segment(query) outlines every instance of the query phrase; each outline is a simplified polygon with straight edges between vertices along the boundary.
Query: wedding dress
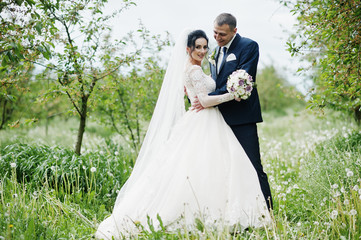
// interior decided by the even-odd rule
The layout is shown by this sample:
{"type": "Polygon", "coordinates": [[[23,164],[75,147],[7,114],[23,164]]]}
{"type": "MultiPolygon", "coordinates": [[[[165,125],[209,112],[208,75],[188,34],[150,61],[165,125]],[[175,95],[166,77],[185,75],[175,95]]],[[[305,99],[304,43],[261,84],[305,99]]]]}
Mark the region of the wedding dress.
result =
{"type": "MultiPolygon", "coordinates": [[[[262,194],[257,175],[250,161],[230,128],[225,122],[217,107],[205,109],[199,112],[190,110],[175,124],[169,139],[158,154],[158,165],[148,169],[147,173],[137,178],[137,184],[127,193],[122,202],[117,204],[111,216],[100,224],[97,234],[100,238],[111,239],[111,236],[117,237],[134,233],[136,221],[147,227],[147,216],[153,219],[153,223],[157,225],[157,213],[165,225],[176,226],[182,225],[189,226],[193,224],[196,217],[200,218],[206,224],[217,224],[230,225],[239,224],[243,227],[253,226],[258,227],[265,225],[270,219],[266,204],[262,194]]],[[[190,65],[186,68],[187,76],[185,83],[190,100],[194,101],[195,97],[213,91],[215,87],[215,81],[204,74],[200,66],[190,65]]]]}
{"type": "MultiPolygon", "coordinates": [[[[197,218],[207,226],[218,227],[240,225],[243,229],[250,226],[261,227],[269,224],[270,216],[260,186],[256,171],[230,128],[225,122],[217,107],[210,107],[198,112],[191,110],[180,116],[167,133],[166,141],[160,146],[153,145],[152,150],[156,147],[156,152],[147,151],[146,154],[140,154],[143,158],[135,166],[133,172],[125,185],[120,192],[111,215],[100,224],[95,236],[100,239],[119,239],[133,235],[138,232],[136,224],[141,224],[147,229],[149,216],[155,228],[159,227],[158,214],[168,230],[187,227],[187,229],[192,229],[197,218]]],[[[181,84],[186,86],[189,99],[193,102],[196,96],[201,99],[210,92],[214,91],[215,83],[212,78],[204,74],[200,66],[187,63],[184,70],[184,80],[181,84]]],[[[210,98],[206,104],[212,105],[230,100],[228,95],[210,98]]],[[[144,141],[149,143],[149,138],[144,141]]]]}

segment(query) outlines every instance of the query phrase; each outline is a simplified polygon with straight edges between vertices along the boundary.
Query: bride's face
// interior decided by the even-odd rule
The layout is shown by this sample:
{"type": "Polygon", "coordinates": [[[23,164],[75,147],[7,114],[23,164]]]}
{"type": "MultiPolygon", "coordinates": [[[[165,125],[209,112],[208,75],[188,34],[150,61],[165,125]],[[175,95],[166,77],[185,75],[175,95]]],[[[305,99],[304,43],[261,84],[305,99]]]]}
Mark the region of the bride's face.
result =
{"type": "Polygon", "coordinates": [[[198,38],[195,42],[195,46],[192,48],[187,48],[189,54],[191,58],[192,63],[195,64],[200,65],[208,50],[208,43],[206,39],[204,38],[198,38]]]}

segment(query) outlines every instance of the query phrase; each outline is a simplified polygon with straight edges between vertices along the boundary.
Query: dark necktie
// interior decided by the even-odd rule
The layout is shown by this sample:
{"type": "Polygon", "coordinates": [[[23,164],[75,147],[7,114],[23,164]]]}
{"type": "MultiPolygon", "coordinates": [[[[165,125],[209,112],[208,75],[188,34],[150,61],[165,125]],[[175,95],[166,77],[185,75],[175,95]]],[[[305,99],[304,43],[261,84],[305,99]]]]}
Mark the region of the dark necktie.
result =
{"type": "Polygon", "coordinates": [[[217,64],[217,71],[219,74],[220,68],[221,66],[224,60],[225,60],[227,48],[226,47],[222,47],[223,52],[223,56],[221,61],[218,61],[221,59],[218,59],[217,64]]]}

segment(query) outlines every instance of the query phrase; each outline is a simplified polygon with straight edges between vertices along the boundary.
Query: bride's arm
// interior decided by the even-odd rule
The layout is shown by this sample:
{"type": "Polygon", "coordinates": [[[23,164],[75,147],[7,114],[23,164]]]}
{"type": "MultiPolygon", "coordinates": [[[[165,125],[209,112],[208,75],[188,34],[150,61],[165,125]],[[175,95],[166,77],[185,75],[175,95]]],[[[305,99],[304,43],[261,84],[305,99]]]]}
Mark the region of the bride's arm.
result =
{"type": "Polygon", "coordinates": [[[194,87],[199,101],[204,108],[215,106],[228,101],[234,100],[234,98],[230,93],[226,93],[221,95],[211,95],[213,96],[208,95],[206,84],[207,79],[207,76],[205,75],[200,67],[198,67],[191,70],[190,74],[192,81],[194,87]]]}
{"type": "Polygon", "coordinates": [[[204,108],[215,106],[228,101],[234,100],[234,95],[233,97],[230,93],[226,93],[221,95],[214,95],[210,96],[210,95],[203,93],[199,93],[201,94],[197,94],[199,101],[204,108]]]}

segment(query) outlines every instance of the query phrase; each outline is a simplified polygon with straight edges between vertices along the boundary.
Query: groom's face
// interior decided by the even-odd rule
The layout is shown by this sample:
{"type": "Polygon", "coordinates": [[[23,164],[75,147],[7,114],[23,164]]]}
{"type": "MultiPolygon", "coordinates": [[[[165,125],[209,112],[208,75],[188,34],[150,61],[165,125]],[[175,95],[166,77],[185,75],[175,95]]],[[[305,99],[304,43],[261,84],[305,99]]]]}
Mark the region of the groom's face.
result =
{"type": "Polygon", "coordinates": [[[231,30],[228,24],[224,24],[221,26],[220,26],[216,23],[214,23],[214,37],[217,42],[218,46],[222,47],[223,46],[224,46],[230,41],[236,33],[237,32],[237,28],[233,28],[235,29],[231,30]]]}

